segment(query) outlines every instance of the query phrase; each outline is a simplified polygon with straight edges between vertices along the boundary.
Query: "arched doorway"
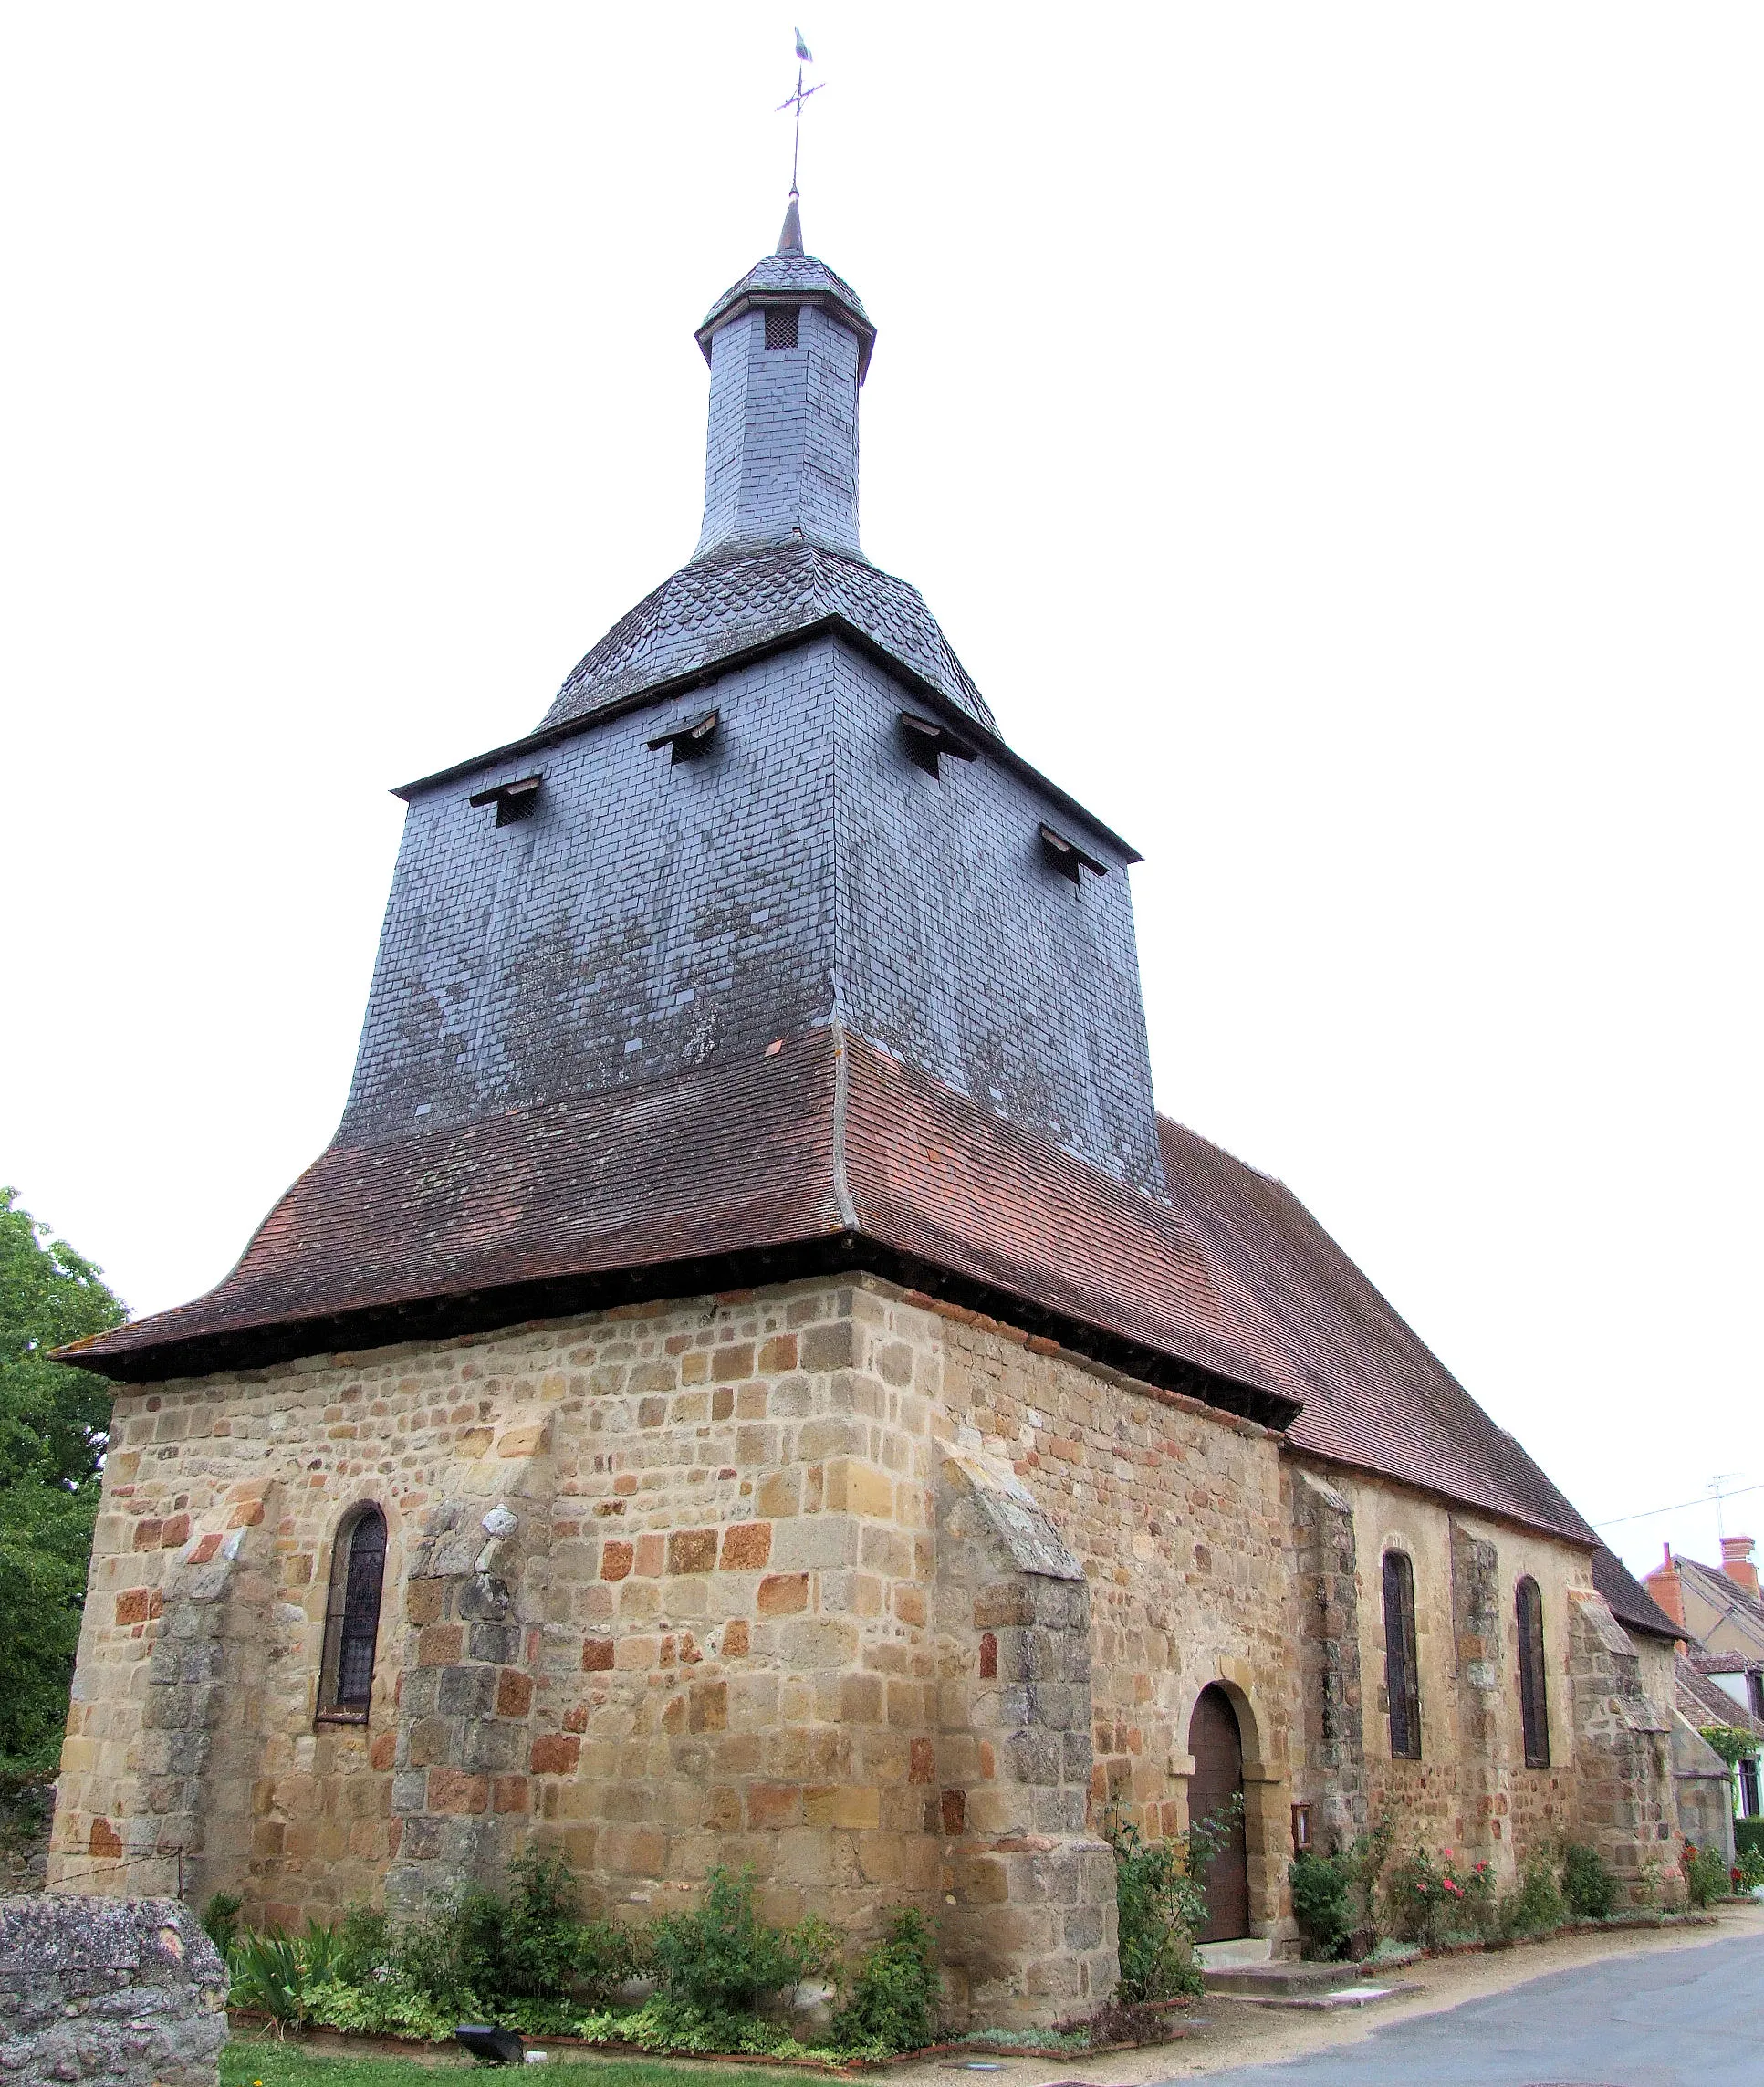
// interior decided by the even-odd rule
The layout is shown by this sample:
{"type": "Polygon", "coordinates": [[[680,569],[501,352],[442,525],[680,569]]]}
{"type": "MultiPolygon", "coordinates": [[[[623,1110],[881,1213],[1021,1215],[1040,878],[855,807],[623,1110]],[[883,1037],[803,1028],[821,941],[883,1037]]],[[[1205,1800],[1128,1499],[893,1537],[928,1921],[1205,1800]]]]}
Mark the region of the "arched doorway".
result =
{"type": "MultiPolygon", "coordinates": [[[[1195,1766],[1188,1789],[1188,1814],[1192,1822],[1223,1810],[1244,1794],[1242,1737],[1236,1712],[1225,1689],[1214,1684],[1202,1691],[1190,1721],[1188,1746],[1195,1766]]],[[[1204,1873],[1207,1907],[1207,1922],[1195,1939],[1207,1942],[1241,1938],[1248,1934],[1248,1888],[1246,1838],[1240,1800],[1236,1807],[1229,1842],[1211,1859],[1204,1873]]]]}

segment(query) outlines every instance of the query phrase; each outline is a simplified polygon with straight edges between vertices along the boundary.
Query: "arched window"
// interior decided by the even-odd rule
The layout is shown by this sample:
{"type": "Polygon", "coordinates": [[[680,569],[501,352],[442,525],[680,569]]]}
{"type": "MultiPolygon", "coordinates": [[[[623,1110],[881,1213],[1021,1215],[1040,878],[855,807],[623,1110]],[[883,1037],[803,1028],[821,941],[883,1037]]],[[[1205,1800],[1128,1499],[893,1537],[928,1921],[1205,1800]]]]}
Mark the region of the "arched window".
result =
{"type": "Polygon", "coordinates": [[[1404,1553],[1393,1550],[1385,1552],[1383,1563],[1383,1596],[1386,1650],[1385,1660],[1391,1749],[1393,1758],[1421,1758],[1421,1728],[1412,1562],[1404,1553]]]}
{"type": "Polygon", "coordinates": [[[370,1503],[352,1511],[339,1529],[332,1558],[318,1714],[344,1721],[366,1721],[371,1698],[387,1539],[386,1520],[379,1508],[370,1503]]]}
{"type": "Polygon", "coordinates": [[[1516,1599],[1519,1656],[1518,1661],[1525,1763],[1529,1768],[1547,1768],[1550,1764],[1546,1670],[1541,1594],[1534,1579],[1528,1576],[1519,1581],[1516,1599]]]}

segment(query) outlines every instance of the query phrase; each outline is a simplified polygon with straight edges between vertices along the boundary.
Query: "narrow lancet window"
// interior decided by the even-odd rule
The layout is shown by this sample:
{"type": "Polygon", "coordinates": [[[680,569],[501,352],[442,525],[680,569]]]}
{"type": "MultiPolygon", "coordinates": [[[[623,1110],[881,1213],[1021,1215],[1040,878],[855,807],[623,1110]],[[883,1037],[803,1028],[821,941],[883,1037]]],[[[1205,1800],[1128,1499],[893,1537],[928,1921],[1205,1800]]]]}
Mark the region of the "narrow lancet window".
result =
{"type": "Polygon", "coordinates": [[[1383,1584],[1386,1678],[1391,1751],[1393,1758],[1420,1759],[1422,1748],[1413,1567],[1407,1555],[1394,1550],[1383,1554],[1383,1584]]]}
{"type": "Polygon", "coordinates": [[[1549,1768],[1550,1757],[1542,1601],[1537,1582],[1529,1576],[1519,1581],[1516,1599],[1519,1656],[1518,1660],[1525,1764],[1529,1768],[1549,1768]]]}
{"type": "Polygon", "coordinates": [[[387,1540],[386,1520],[379,1508],[370,1503],[353,1511],[339,1528],[332,1558],[319,1703],[319,1716],[345,1721],[365,1721],[371,1702],[387,1540]]]}

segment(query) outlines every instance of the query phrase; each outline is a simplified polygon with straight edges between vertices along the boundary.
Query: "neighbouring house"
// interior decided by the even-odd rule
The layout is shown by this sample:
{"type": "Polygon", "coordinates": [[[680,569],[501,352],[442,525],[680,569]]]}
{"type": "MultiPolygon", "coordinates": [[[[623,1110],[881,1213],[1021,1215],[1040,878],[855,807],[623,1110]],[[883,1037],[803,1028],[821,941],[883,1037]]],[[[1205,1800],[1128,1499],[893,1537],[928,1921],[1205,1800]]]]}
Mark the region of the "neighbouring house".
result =
{"type": "MultiPolygon", "coordinates": [[[[1530,1850],[1571,1833],[1597,1844],[1631,1894],[1650,1889],[1675,1834],[1672,1629],[1546,1475],[1484,1412],[1288,1189],[1155,1109],[1123,840],[1013,749],[916,590],[870,564],[858,536],[858,412],[877,333],[851,286],[804,250],[794,196],[778,245],[716,300],[696,334],[710,378],[703,529],[694,556],[589,651],[533,733],[403,787],[407,819],[343,1122],[211,1294],[69,1351],[117,1390],[50,1863],[56,1889],[236,1891],[254,1919],[292,1924],[360,1898],[409,1909],[538,1842],[569,1857],[600,1907],[677,1904],[715,1863],[753,1863],[773,1917],[817,1909],[861,1937],[903,1903],[935,1916],[953,2014],[1036,2023],[1102,1999],[1117,1977],[1111,1818],[1156,1836],[1240,1803],[1241,1827],[1209,1871],[1209,1936],[1294,1937],[1287,1874],[1295,1844],[1342,1842],[1375,1817],[1510,1877],[1530,1850]]],[[[1024,557],[1058,560],[1039,517],[1024,557]]],[[[1192,1019],[1230,1020],[1196,984],[1192,1019]]]]}
{"type": "Polygon", "coordinates": [[[1760,1746],[1737,1761],[1732,1771],[1735,1804],[1741,1819],[1764,1816],[1764,1611],[1751,1537],[1722,1537],[1719,1570],[1665,1548],[1662,1564],[1646,1576],[1646,1586],[1662,1606],[1682,1625],[1686,1646],[1679,1664],[1677,1695],[1681,1710],[1701,1727],[1719,1725],[1758,1737],[1760,1746]]]}

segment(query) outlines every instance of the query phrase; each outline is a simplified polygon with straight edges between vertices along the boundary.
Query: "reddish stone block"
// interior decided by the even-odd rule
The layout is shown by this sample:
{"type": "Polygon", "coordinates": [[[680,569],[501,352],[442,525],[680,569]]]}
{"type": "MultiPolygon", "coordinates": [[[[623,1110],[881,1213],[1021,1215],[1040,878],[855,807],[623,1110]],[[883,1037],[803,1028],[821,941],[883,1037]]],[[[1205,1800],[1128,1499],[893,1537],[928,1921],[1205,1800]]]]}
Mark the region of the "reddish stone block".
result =
{"type": "Polygon", "coordinates": [[[961,1836],[966,1831],[966,1799],[963,1790],[945,1789],[941,1792],[940,1810],[941,1827],[944,1834],[949,1837],[961,1836]]]}
{"type": "Polygon", "coordinates": [[[665,1540],[660,1533],[646,1533],[637,1539],[636,1570],[640,1577],[659,1577],[663,1570],[666,1548],[665,1540]]]}
{"type": "Polygon", "coordinates": [[[396,1750],[396,1735],[391,1731],[375,1736],[370,1750],[370,1763],[372,1769],[383,1771],[390,1769],[395,1765],[396,1750]]]}
{"type": "Polygon", "coordinates": [[[161,1548],[171,1549],[180,1548],[189,1540],[192,1529],[191,1517],[186,1513],[179,1513],[166,1518],[162,1527],[160,1538],[161,1548]]]}
{"type": "Polygon", "coordinates": [[[198,1539],[190,1561],[193,1565],[204,1564],[211,1561],[220,1551],[224,1539],[223,1534],[216,1532],[207,1532],[198,1539]]]}
{"type": "Polygon", "coordinates": [[[693,1574],[711,1571],[715,1568],[717,1554],[717,1531],[714,1529],[674,1530],[667,1539],[667,1567],[671,1574],[693,1574]]]}
{"type": "Polygon", "coordinates": [[[761,1581],[757,1592],[757,1609],[762,1616],[772,1616],[795,1612],[806,1609],[808,1595],[808,1573],[769,1575],[761,1581]]]}
{"type": "Polygon", "coordinates": [[[130,1625],[146,1622],[149,1612],[149,1591],[145,1589],[130,1589],[116,1596],[114,1620],[118,1625],[130,1625]]]}
{"type": "Polygon", "coordinates": [[[515,1775],[495,1777],[492,1787],[492,1809],[495,1813],[516,1814],[527,1812],[529,1806],[529,1786],[526,1778],[515,1775]]]}
{"type": "Polygon", "coordinates": [[[579,1734],[585,1731],[588,1719],[588,1710],[586,1706],[578,1704],[570,1706],[565,1713],[563,1723],[565,1731],[579,1734]]]}
{"type": "Polygon", "coordinates": [[[997,1637],[992,1632],[986,1632],[982,1634],[979,1646],[979,1676],[983,1679],[992,1679],[997,1677],[998,1670],[998,1648],[997,1637]]]}
{"type": "Polygon", "coordinates": [[[406,1598],[407,1617],[411,1623],[420,1628],[439,1619],[443,1611],[443,1591],[439,1582],[432,1580],[416,1580],[409,1583],[406,1598]]]}
{"type": "Polygon", "coordinates": [[[552,1734],[535,1737],[531,1750],[531,1769],[534,1774],[572,1774],[577,1769],[580,1752],[580,1740],[574,1736],[552,1734]]]}
{"type": "Polygon", "coordinates": [[[88,1852],[92,1856],[107,1859],[120,1858],[123,1852],[123,1842],[108,1820],[100,1817],[93,1820],[89,1830],[88,1852]]]}
{"type": "Polygon", "coordinates": [[[693,1683],[690,1693],[689,1730],[696,1734],[721,1732],[727,1728],[727,1684],[721,1681],[705,1681],[693,1683]]]}
{"type": "Polygon", "coordinates": [[[475,1814],[485,1811],[488,1802],[488,1779],[482,1775],[470,1774],[453,1767],[439,1766],[430,1769],[427,1784],[428,1809],[433,1812],[453,1815],[475,1814]]]}
{"type": "Polygon", "coordinates": [[[763,1569],[769,1560],[773,1529],[767,1521],[731,1525],[724,1533],[721,1554],[721,1568],[729,1570],[751,1570],[763,1569]]]}
{"type": "Polygon", "coordinates": [[[136,1522],[131,1545],[136,1551],[143,1551],[159,1548],[163,1524],[160,1519],[149,1518],[136,1522]]]}
{"type": "Polygon", "coordinates": [[[510,1668],[504,1668],[498,1677],[496,1709],[498,1716],[515,1718],[525,1717],[530,1709],[533,1693],[532,1676],[510,1668]]]}
{"type": "Polygon", "coordinates": [[[763,1343],[758,1351],[757,1367],[760,1374],[778,1374],[793,1371],[798,1367],[798,1341],[795,1333],[774,1335],[763,1343]]]}
{"type": "Polygon", "coordinates": [[[460,1658],[464,1642],[463,1627],[456,1623],[433,1623],[422,1630],[418,1636],[417,1664],[422,1666],[452,1664],[460,1658]]]}
{"type": "Polygon", "coordinates": [[[909,1758],[909,1782],[915,1784],[930,1784],[935,1780],[935,1744],[929,1738],[920,1737],[911,1741],[909,1758]]]}
{"type": "Polygon", "coordinates": [[[265,1508],[262,1500],[247,1500],[234,1507],[228,1514],[227,1528],[233,1529],[256,1526],[264,1520],[265,1508]]]}
{"type": "Polygon", "coordinates": [[[589,1638],[584,1641],[582,1654],[582,1667],[585,1672],[600,1672],[610,1671],[614,1667],[615,1647],[611,1639],[589,1638]]]}
{"type": "Polygon", "coordinates": [[[770,1831],[794,1826],[800,1822],[801,1790],[795,1785],[753,1784],[746,1790],[746,1821],[749,1831],[770,1831]]]}
{"type": "Polygon", "coordinates": [[[631,1574],[634,1561],[634,1545],[629,1540],[610,1539],[602,1547],[600,1570],[602,1580],[610,1581],[621,1581],[631,1574]]]}
{"type": "Polygon", "coordinates": [[[750,1648],[749,1624],[746,1619],[736,1619],[726,1623],[722,1633],[721,1651],[724,1657],[737,1657],[746,1655],[750,1648]]]}

